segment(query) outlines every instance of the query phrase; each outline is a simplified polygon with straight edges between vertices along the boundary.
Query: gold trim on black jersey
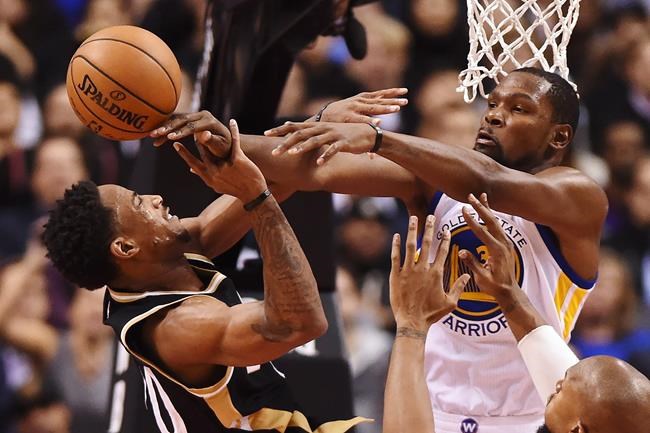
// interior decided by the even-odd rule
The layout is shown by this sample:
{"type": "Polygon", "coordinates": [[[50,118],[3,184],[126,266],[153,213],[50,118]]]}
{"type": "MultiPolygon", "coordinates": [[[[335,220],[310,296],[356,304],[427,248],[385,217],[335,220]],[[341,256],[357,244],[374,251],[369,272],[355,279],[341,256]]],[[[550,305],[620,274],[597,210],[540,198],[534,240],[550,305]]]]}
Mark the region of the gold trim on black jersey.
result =
{"type": "MultiPolygon", "coordinates": [[[[123,292],[107,287],[111,297],[114,301],[121,303],[133,302],[150,296],[171,295],[181,295],[185,294],[190,295],[195,295],[211,293],[215,292],[219,285],[227,277],[214,269],[203,268],[190,263],[191,267],[210,272],[213,274],[211,281],[205,289],[201,291],[152,291],[137,293],[127,292],[123,292]]],[[[189,253],[185,253],[184,256],[188,259],[200,261],[213,266],[213,264],[206,258],[197,254],[189,253]]]]}
{"type": "Polygon", "coordinates": [[[193,294],[187,297],[179,299],[173,302],[157,306],[133,318],[126,323],[122,329],[120,336],[121,342],[129,352],[144,364],[154,369],[169,380],[181,387],[191,394],[204,399],[209,398],[219,393],[225,389],[233,374],[234,367],[230,366],[226,366],[227,370],[223,377],[216,384],[202,388],[191,388],[187,386],[171,376],[145,357],[133,350],[128,344],[126,339],[126,335],[129,329],[135,324],[163,309],[179,303],[193,296],[201,296],[195,292],[189,292],[193,294]]]}

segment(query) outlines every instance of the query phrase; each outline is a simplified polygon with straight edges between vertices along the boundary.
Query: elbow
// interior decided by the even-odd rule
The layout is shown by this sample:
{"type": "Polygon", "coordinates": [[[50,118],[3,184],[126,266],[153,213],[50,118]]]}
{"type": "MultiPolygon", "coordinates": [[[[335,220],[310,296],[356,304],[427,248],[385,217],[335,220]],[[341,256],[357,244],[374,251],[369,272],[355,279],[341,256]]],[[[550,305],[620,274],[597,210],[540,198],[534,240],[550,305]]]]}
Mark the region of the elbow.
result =
{"type": "Polygon", "coordinates": [[[329,325],[327,320],[323,311],[321,310],[318,318],[313,325],[313,334],[312,339],[318,338],[322,336],[327,332],[329,325]]]}
{"type": "Polygon", "coordinates": [[[322,336],[327,332],[328,328],[328,322],[322,309],[320,309],[319,313],[314,315],[315,316],[308,321],[310,322],[305,324],[301,328],[298,339],[299,339],[299,345],[305,344],[322,336]]]}

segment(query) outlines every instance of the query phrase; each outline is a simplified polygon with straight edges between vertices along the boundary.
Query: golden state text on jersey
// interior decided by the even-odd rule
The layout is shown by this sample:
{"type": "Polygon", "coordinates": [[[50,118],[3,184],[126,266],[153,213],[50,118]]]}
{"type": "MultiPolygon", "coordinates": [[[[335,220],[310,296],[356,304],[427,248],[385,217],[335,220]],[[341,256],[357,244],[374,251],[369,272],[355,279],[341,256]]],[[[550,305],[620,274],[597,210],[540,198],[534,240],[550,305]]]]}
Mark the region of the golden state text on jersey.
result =
{"type": "MultiPolygon", "coordinates": [[[[495,299],[490,295],[483,293],[472,277],[461,295],[456,309],[447,317],[442,322],[455,332],[470,336],[483,336],[497,333],[507,327],[507,323],[495,299]]],[[[449,290],[450,286],[461,275],[466,273],[472,276],[472,272],[458,257],[458,252],[464,249],[473,254],[481,263],[485,263],[489,257],[488,248],[476,237],[460,214],[448,220],[438,221],[436,233],[437,240],[441,240],[443,231],[449,230],[451,236],[449,253],[445,264],[444,281],[445,290],[449,290]]],[[[513,244],[512,252],[515,265],[514,271],[518,284],[522,284],[524,269],[521,249],[526,247],[528,243],[525,237],[512,223],[497,217],[499,222],[513,244]]],[[[473,210],[471,216],[484,224],[473,210]]]]}

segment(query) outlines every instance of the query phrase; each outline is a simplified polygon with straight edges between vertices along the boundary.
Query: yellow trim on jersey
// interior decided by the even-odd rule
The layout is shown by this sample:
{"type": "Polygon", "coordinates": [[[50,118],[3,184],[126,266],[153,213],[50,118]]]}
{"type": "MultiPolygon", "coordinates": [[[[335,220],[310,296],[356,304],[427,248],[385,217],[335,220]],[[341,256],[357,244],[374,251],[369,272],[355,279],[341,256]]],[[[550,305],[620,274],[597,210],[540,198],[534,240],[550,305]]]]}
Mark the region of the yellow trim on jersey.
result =
{"type": "MultiPolygon", "coordinates": [[[[307,432],[313,431],[305,415],[298,411],[288,412],[290,411],[268,408],[263,408],[247,416],[242,415],[234,406],[228,388],[223,391],[205,400],[212,411],[222,424],[227,428],[234,428],[248,430],[275,430],[284,433],[288,427],[297,427],[307,432]]],[[[362,422],[372,421],[359,416],[349,420],[339,420],[325,423],[315,429],[313,433],[342,433],[362,422]]]]}
{"type": "Polygon", "coordinates": [[[209,259],[205,256],[195,253],[184,253],[184,256],[189,259],[197,260],[203,262],[212,266],[214,266],[214,263],[209,259]]]}
{"type": "Polygon", "coordinates": [[[223,391],[204,399],[219,421],[223,425],[227,428],[232,428],[234,427],[241,428],[241,420],[243,416],[235,407],[230,396],[230,393],[227,386],[223,391]]]}
{"type": "Polygon", "coordinates": [[[572,282],[564,272],[559,274],[554,297],[555,306],[560,322],[563,337],[566,341],[569,337],[577,318],[577,314],[585,298],[590,290],[579,287],[572,282]]]}
{"type": "Polygon", "coordinates": [[[554,298],[555,307],[558,314],[558,318],[562,321],[562,308],[569,292],[569,291],[574,284],[565,273],[561,272],[558,277],[554,298]]]}
{"type": "Polygon", "coordinates": [[[138,293],[124,292],[120,292],[109,287],[108,288],[111,298],[117,302],[124,303],[133,302],[150,296],[167,295],[193,295],[213,293],[216,291],[221,282],[227,278],[225,275],[215,271],[211,271],[214,275],[208,285],[204,290],[200,291],[151,291],[138,293]]]}
{"type": "Polygon", "coordinates": [[[569,302],[568,306],[564,315],[564,323],[563,336],[566,341],[569,337],[570,333],[577,319],[577,314],[582,304],[584,299],[589,292],[590,291],[576,286],[569,302]]]}
{"type": "Polygon", "coordinates": [[[486,302],[497,303],[496,299],[490,295],[480,292],[462,292],[459,299],[463,300],[480,301],[486,302]]]}

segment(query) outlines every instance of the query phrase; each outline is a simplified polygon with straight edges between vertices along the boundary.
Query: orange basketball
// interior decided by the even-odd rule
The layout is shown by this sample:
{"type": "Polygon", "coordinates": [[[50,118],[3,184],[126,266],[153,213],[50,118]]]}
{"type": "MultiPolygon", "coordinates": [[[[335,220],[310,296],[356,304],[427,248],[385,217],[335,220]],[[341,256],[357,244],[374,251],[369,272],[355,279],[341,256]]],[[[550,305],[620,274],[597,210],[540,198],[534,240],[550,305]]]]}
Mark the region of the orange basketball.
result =
{"type": "Polygon", "coordinates": [[[66,84],[69,100],[75,112],[83,124],[99,135],[114,140],[126,140],[142,138],[166,120],[175,110],[181,93],[181,72],[176,59],[170,48],[158,37],[149,31],[133,26],[115,26],[100,30],[85,40],[73,56],[68,67],[66,84]]]}

